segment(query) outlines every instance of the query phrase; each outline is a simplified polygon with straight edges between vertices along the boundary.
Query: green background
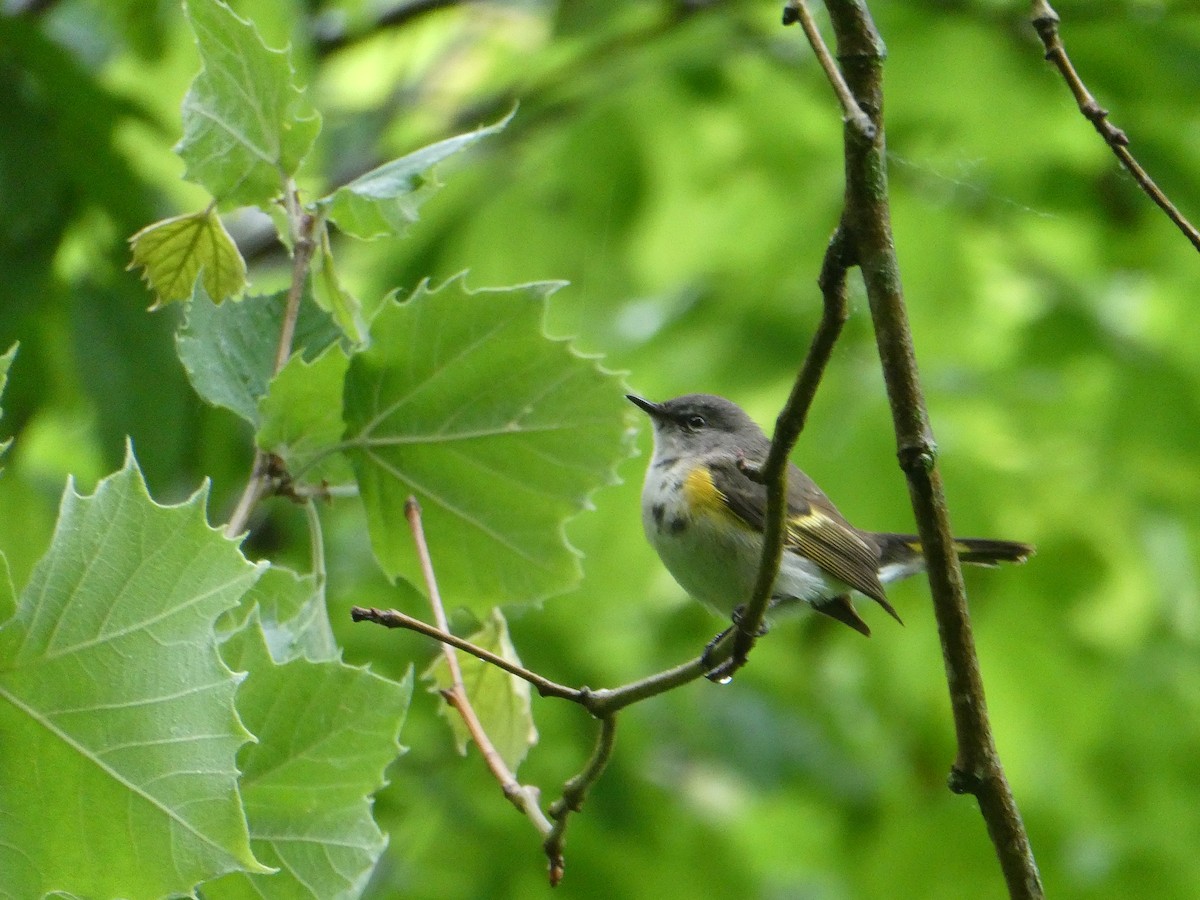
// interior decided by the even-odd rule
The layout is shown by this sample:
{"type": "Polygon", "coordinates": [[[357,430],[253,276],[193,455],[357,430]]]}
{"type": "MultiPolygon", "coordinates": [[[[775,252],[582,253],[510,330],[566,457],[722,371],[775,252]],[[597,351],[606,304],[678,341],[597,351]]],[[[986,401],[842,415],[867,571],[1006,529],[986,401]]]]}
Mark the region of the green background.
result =
{"type": "MultiPolygon", "coordinates": [[[[1200,410],[1200,258],[1121,171],[1043,57],[1020,3],[875,2],[873,10],[890,51],[885,84],[895,233],[916,344],[956,531],[1033,541],[1039,554],[1023,568],[967,573],[972,612],[997,742],[1053,897],[1190,897],[1200,893],[1200,589],[1197,578],[1200,410]]],[[[304,181],[315,193],[425,143],[520,110],[507,130],[441,170],[445,185],[403,242],[336,245],[343,276],[364,298],[467,270],[473,288],[563,277],[547,326],[628,373],[630,387],[656,400],[699,389],[731,396],[768,424],[783,401],[820,312],[815,276],[841,197],[841,115],[798,29],[780,29],[778,2],[495,2],[454,6],[379,28],[370,2],[309,3],[235,2],[274,47],[287,43],[326,125],[304,181]]],[[[5,397],[5,433],[17,436],[0,489],[0,541],[20,586],[45,548],[67,472],[85,488],[119,465],[129,433],[157,500],[180,500],[211,476],[213,520],[226,519],[250,466],[250,432],[232,414],[202,407],[187,385],[172,345],[178,310],[146,313],[151,297],[126,267],[128,235],[157,218],[203,207],[208,198],[178,177],[179,104],[198,63],[179,8],[171,2],[54,0],[0,15],[0,349],[22,340],[5,397]]],[[[975,804],[944,789],[955,746],[928,592],[918,578],[890,591],[906,628],[869,609],[871,641],[825,620],[780,622],[732,686],[695,684],[623,714],[614,762],[570,827],[563,897],[999,897],[1004,889],[975,804]]],[[[642,453],[567,531],[585,555],[583,584],[539,609],[509,610],[514,642],[528,665],[563,683],[612,686],[689,658],[723,625],[683,598],[640,535],[638,493],[649,435],[639,436],[642,453]]],[[[376,806],[390,843],[371,897],[535,897],[548,891],[536,835],[503,799],[476,756],[458,758],[433,696],[418,693],[402,739],[410,747],[376,806]]],[[[1059,3],[1072,59],[1149,170],[1184,211],[1200,215],[1200,17],[1189,3],[1059,3]]],[[[858,525],[897,531],[912,527],[864,299],[856,284],[851,315],[795,456],[858,525]]],[[[331,613],[349,658],[395,676],[433,657],[426,641],[347,621],[351,603],[424,610],[409,590],[389,587],[373,565],[360,515],[349,502],[328,513],[331,613]]],[[[587,756],[595,728],[576,707],[535,700],[542,739],[519,773],[551,797],[587,756]]],[[[260,293],[285,284],[288,264],[253,218],[229,219],[260,293]]],[[[304,522],[283,504],[258,524],[251,554],[304,563],[304,522]]]]}

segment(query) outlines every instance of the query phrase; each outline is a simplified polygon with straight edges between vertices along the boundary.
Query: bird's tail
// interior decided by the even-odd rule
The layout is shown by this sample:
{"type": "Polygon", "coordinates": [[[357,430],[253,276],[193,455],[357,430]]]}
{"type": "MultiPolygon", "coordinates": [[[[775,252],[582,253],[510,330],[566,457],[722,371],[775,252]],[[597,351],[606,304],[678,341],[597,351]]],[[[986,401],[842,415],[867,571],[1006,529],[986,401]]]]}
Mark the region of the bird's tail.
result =
{"type": "MultiPolygon", "coordinates": [[[[955,538],[955,546],[961,562],[984,566],[994,566],[1002,562],[1022,563],[1035,553],[1034,547],[1026,543],[1006,540],[979,538],[955,538]]],[[[881,564],[904,566],[909,563],[919,561],[923,551],[919,536],[876,532],[873,536],[881,549],[881,564]]]]}

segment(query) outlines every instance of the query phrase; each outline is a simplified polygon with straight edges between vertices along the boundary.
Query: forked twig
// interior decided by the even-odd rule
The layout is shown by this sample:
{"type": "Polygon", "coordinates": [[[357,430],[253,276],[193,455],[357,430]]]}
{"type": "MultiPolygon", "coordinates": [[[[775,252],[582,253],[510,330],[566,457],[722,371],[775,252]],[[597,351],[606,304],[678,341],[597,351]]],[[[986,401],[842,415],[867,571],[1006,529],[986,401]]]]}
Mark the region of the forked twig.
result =
{"type": "Polygon", "coordinates": [[[1059,33],[1060,17],[1046,0],[1032,0],[1032,23],[1045,49],[1045,58],[1055,65],[1074,96],[1081,114],[1090,121],[1112,151],[1142,189],[1188,239],[1196,249],[1200,251],[1200,233],[1169,199],[1140,164],[1129,149],[1129,138],[1125,132],[1111,123],[1108,118],[1109,112],[1099,104],[1087,88],[1071,62],[1059,33]]]}

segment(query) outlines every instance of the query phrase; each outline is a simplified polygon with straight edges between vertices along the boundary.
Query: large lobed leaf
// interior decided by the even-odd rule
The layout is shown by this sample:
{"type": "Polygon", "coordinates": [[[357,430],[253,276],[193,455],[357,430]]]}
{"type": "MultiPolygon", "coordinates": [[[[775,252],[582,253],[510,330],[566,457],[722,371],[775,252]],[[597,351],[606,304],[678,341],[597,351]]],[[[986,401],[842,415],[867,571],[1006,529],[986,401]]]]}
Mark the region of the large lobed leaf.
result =
{"type": "Polygon", "coordinates": [[[244,559],[235,545],[206,523],[204,489],[179,506],[155,505],[131,453],[122,469],[100,483],[92,497],[81,496],[68,484],[52,544],[19,597],[15,616],[0,629],[0,793],[0,871],[3,896],[34,898],[56,890],[86,897],[151,897],[190,892],[197,883],[231,871],[266,871],[252,855],[237,786],[236,751],[250,738],[233,709],[238,679],[219,658],[213,626],[216,617],[239,602],[260,571],[244,559]]]}
{"type": "Polygon", "coordinates": [[[590,491],[614,478],[613,466],[628,450],[624,406],[618,378],[541,330],[546,298],[558,284],[539,284],[473,292],[457,277],[435,291],[423,283],[405,303],[388,302],[375,320],[371,348],[352,356],[345,389],[346,448],[356,471],[375,553],[385,572],[416,580],[418,571],[404,511],[405,498],[414,494],[424,507],[424,523],[445,594],[484,616],[494,603],[535,600],[568,588],[579,578],[578,558],[562,534],[564,521],[585,507],[590,491]]]}
{"type": "Polygon", "coordinates": [[[333,900],[358,897],[387,841],[372,818],[371,795],[384,785],[383,769],[399,754],[398,736],[411,694],[411,675],[399,684],[333,658],[315,660],[298,654],[283,662],[269,646],[256,615],[222,649],[229,664],[250,673],[237,696],[238,711],[259,740],[243,749],[238,760],[243,771],[241,785],[255,855],[279,870],[269,874],[234,873],[203,887],[208,900],[235,898],[307,898],[333,900]]]}
{"type": "Polygon", "coordinates": [[[204,67],[191,86],[183,102],[184,135],[176,149],[187,165],[186,177],[208,189],[223,208],[241,205],[265,205],[282,192],[284,179],[294,174],[320,130],[320,118],[296,86],[287,52],[268,49],[252,24],[238,17],[227,5],[217,0],[187,0],[186,9],[204,67]]]}

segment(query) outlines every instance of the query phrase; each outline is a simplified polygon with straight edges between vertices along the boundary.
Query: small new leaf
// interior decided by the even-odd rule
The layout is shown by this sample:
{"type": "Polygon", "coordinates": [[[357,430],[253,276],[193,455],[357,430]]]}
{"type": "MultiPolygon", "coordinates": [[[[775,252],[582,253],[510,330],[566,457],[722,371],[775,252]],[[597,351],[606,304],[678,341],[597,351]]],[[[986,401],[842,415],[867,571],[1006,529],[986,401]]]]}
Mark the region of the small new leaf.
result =
{"type": "Polygon", "coordinates": [[[185,177],[207,188],[223,209],[241,205],[265,205],[282,192],[285,180],[294,174],[320,131],[320,118],[294,83],[288,52],[268,49],[252,24],[238,17],[221,0],[188,0],[186,8],[204,68],[194,80],[183,104],[184,136],[175,149],[187,165],[185,177]]]}
{"type": "Polygon", "coordinates": [[[479,141],[504,129],[512,117],[512,112],[499,122],[431,144],[412,153],[378,167],[343,186],[317,203],[328,207],[330,216],[341,230],[361,239],[368,239],[400,234],[417,219],[420,206],[439,186],[428,173],[436,164],[466,149],[479,141]]]}
{"type": "Polygon", "coordinates": [[[351,482],[353,476],[345,457],[332,449],[340,443],[344,427],[342,412],[345,375],[350,361],[339,345],[333,345],[310,364],[302,356],[294,356],[270,382],[258,408],[259,430],[255,438],[259,447],[282,458],[291,476],[310,484],[351,482]]]}
{"type": "MultiPolygon", "coordinates": [[[[529,683],[467,653],[458,653],[458,661],[468,699],[479,719],[485,733],[510,770],[514,773],[538,738],[531,711],[531,693],[529,683]]],[[[505,618],[499,609],[494,608],[479,629],[467,639],[511,662],[520,665],[520,659],[510,639],[505,618]]],[[[439,692],[452,686],[449,668],[444,653],[440,653],[423,677],[432,683],[431,692],[439,692]]],[[[440,711],[447,719],[455,738],[459,752],[465,755],[470,736],[461,716],[447,703],[440,711]]]]}
{"type": "Polygon", "coordinates": [[[363,344],[367,338],[368,330],[360,301],[342,285],[336,269],[327,230],[322,226],[319,242],[319,248],[312,258],[312,278],[313,298],[319,307],[330,313],[348,339],[355,344],[363,344]]]}
{"type": "Polygon", "coordinates": [[[142,276],[156,296],[151,309],[157,309],[169,303],[189,299],[199,274],[208,297],[217,303],[239,294],[246,286],[246,266],[235,244],[221,222],[215,208],[202,212],[169,218],[147,226],[130,238],[132,258],[129,268],[142,267],[142,276]]]}

